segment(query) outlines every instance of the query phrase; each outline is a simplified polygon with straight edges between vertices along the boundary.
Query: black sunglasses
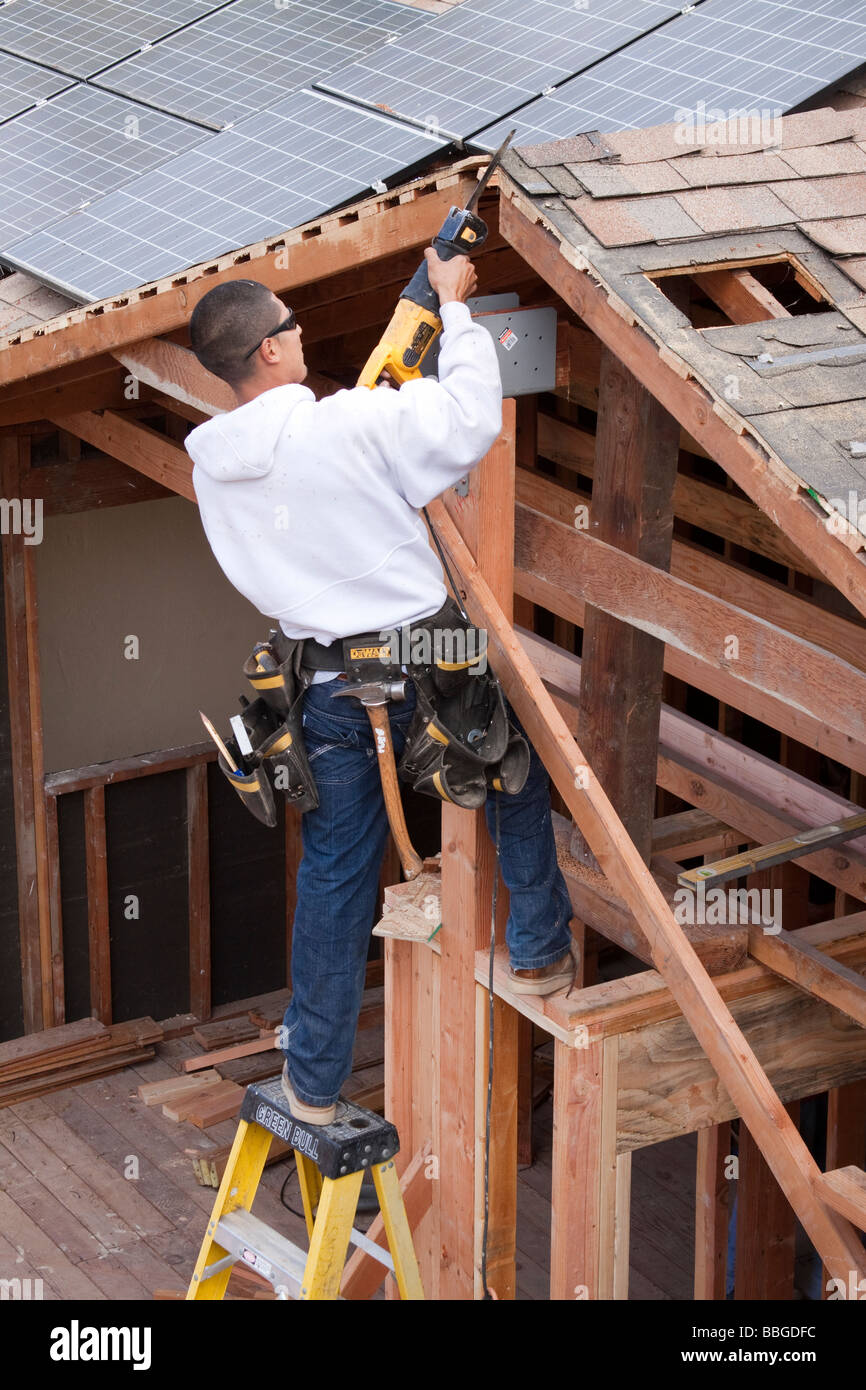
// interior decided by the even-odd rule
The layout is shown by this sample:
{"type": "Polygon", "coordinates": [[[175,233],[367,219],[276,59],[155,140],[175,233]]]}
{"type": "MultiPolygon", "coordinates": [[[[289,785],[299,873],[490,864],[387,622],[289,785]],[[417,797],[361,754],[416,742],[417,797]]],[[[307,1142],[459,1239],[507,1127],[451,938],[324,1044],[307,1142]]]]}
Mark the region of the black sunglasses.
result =
{"type": "Polygon", "coordinates": [[[293,330],[296,326],[296,319],[293,311],[288,308],[288,317],[282,322],[272,331],[266,334],[245,354],[242,360],[248,360],[258,349],[266,339],[276,336],[283,332],[293,330]]]}

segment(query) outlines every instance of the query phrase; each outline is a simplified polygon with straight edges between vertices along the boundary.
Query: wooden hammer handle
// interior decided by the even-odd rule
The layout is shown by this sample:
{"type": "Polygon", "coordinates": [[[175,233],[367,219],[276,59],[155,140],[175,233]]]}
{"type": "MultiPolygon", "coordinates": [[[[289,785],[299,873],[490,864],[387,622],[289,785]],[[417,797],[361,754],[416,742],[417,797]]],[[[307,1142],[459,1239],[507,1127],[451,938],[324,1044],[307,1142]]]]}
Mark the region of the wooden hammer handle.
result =
{"type": "Polygon", "coordinates": [[[406,879],[411,880],[421,872],[422,860],[412,846],[404,815],[397,773],[387,705],[365,705],[372,727],[387,815],[406,879]]]}

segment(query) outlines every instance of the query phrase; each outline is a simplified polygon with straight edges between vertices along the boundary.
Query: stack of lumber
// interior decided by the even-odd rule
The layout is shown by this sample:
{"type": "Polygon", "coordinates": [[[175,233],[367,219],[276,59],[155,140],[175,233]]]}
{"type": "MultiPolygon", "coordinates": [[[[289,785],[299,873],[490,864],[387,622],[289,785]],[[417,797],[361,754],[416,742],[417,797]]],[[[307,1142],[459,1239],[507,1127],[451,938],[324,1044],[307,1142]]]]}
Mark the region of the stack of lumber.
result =
{"type": "Polygon", "coordinates": [[[153,1045],[164,1037],[162,1029],[150,1016],[119,1024],[105,1025],[90,1018],[48,1029],[0,1044],[0,1107],[7,1106],[153,1058],[155,1054],[153,1045]]]}
{"type": "Polygon", "coordinates": [[[231,1081],[224,1081],[214,1069],[208,1069],[191,1076],[179,1076],[156,1082],[142,1084],[138,1089],[139,1098],[148,1106],[161,1105],[164,1117],[176,1122],[187,1121],[201,1128],[232,1118],[238,1113],[245,1089],[231,1081]]]}

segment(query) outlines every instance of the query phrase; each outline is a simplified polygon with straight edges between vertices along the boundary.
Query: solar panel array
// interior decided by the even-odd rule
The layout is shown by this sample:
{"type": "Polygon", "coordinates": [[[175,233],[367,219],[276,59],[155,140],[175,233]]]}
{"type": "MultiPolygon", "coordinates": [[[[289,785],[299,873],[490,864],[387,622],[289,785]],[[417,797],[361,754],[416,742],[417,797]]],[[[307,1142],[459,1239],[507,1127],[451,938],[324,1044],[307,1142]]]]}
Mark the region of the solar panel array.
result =
{"type": "Polygon", "coordinates": [[[0,121],[4,121],[34,106],[67,87],[71,85],[71,79],[66,78],[11,55],[0,52],[0,121]]]}
{"type": "Polygon", "coordinates": [[[203,140],[202,131],[182,121],[78,83],[52,100],[26,113],[0,130],[0,245],[8,245],[34,229],[44,227],[164,162],[166,158],[203,140]]]}
{"type": "Polygon", "coordinates": [[[492,150],[514,124],[518,142],[542,142],[593,128],[616,130],[680,119],[691,110],[789,110],[866,61],[866,0],[699,0],[683,14],[683,0],[470,0],[436,17],[398,0],[0,0],[0,255],[85,300],[112,295],[314,218],[402,175],[457,136],[492,150]]]}
{"type": "Polygon", "coordinates": [[[90,208],[8,248],[7,259],[83,299],[102,298],[297,225],[361,195],[370,186],[393,177],[440,148],[440,143],[415,129],[305,90],[246,120],[104,198],[90,208]]]}
{"type": "Polygon", "coordinates": [[[575,5],[575,0],[477,0],[460,6],[395,43],[344,69],[316,85],[346,98],[383,108],[454,138],[465,138],[512,110],[679,13],[681,5],[665,0],[589,0],[575,5]]]}
{"type": "Polygon", "coordinates": [[[604,131],[645,127],[687,118],[677,112],[696,113],[710,109],[730,111],[740,108],[785,112],[866,61],[866,5],[859,0],[710,0],[702,5],[559,87],[556,92],[527,105],[515,118],[495,123],[479,134],[473,143],[495,150],[509,128],[516,127],[515,143],[542,143],[594,128],[604,131]]]}
{"type": "Polygon", "coordinates": [[[295,0],[278,7],[273,0],[239,0],[115,67],[98,79],[100,85],[218,129],[266,107],[358,57],[388,43],[428,20],[429,14],[385,0],[295,0]]]}
{"type": "Polygon", "coordinates": [[[0,49],[79,77],[88,77],[179,28],[200,18],[216,8],[221,0],[5,0],[0,6],[0,49]]]}

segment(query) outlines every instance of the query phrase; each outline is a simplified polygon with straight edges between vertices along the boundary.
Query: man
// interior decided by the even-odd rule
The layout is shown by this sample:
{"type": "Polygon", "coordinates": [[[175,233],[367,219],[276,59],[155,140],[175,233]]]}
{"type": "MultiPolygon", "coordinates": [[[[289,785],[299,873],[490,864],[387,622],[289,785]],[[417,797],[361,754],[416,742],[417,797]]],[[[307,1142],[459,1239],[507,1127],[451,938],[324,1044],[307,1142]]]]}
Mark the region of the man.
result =
{"type": "MultiPolygon", "coordinates": [[[[318,402],[307,387],[301,328],[277,296],[255,281],[227,281],[204,296],[191,316],[191,345],[201,363],[232,386],[238,407],[197,427],[186,440],[202,522],[215,556],[232,584],[288,636],[327,646],[355,633],[393,630],[439,612],[447,596],[442,572],[418,510],[464,476],[489,449],[501,429],[501,386],[495,351],[487,332],[473,324],[465,302],[477,284],[474,268],[465,256],[443,262],[431,248],[426,253],[431,284],[439,296],[443,329],[438,377],[390,388],[343,390],[318,402]]],[[[356,700],[330,698],[346,686],[333,669],[318,669],[304,699],[304,739],[320,805],[303,816],[303,856],[298,875],[292,951],[293,998],[285,1017],[283,1087],[296,1118],[315,1124],[331,1123],[351,1062],[378,880],[388,828],[371,730],[366,712],[356,700]]],[[[568,893],[556,862],[546,773],[533,752],[526,786],[517,796],[490,794],[487,805],[489,824],[499,799],[502,873],[511,894],[507,933],[513,989],[543,995],[572,982],[574,965],[568,893]]],[[[388,706],[396,756],[400,756],[416,702],[411,680],[406,701],[388,706]]]]}

